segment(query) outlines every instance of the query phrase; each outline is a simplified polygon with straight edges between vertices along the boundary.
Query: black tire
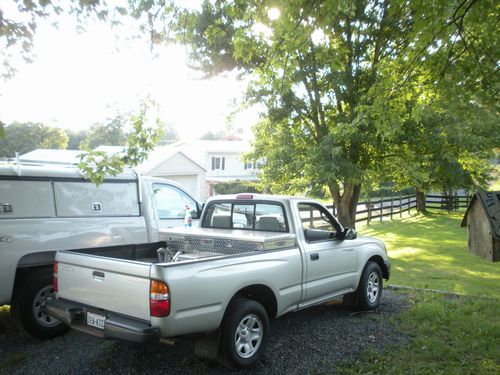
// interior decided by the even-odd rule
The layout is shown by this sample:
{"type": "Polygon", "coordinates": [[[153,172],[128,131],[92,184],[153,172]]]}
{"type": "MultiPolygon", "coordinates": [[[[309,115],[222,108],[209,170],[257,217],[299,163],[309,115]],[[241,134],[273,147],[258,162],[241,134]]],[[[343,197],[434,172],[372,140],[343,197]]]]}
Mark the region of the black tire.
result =
{"type": "Polygon", "coordinates": [[[219,361],[228,368],[243,368],[252,366],[260,359],[264,351],[269,332],[269,321],[267,313],[263,306],[259,303],[253,300],[242,298],[232,300],[225,314],[221,327],[221,332],[219,350],[219,361]],[[253,329],[254,336],[251,335],[253,329]]]}
{"type": "Polygon", "coordinates": [[[53,293],[52,284],[53,275],[52,270],[48,269],[38,269],[26,274],[16,287],[12,304],[12,313],[19,328],[23,330],[30,336],[37,339],[44,340],[51,339],[64,334],[69,330],[68,326],[58,320],[46,315],[41,309],[41,301],[45,298],[53,293]]]}
{"type": "Polygon", "coordinates": [[[362,310],[373,310],[379,306],[382,294],[383,286],[382,272],[379,265],[375,262],[369,261],[364,268],[357,291],[357,306],[362,310]]]}

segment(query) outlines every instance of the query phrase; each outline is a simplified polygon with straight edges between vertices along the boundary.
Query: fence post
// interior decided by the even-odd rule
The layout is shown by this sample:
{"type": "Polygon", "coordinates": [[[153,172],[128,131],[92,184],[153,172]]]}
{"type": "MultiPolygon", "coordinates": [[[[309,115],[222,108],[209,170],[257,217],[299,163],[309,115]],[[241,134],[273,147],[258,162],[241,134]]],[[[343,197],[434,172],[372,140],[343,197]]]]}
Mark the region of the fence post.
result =
{"type": "Polygon", "coordinates": [[[393,218],[393,196],[391,191],[391,200],[390,215],[390,219],[392,222],[393,218]]]}
{"type": "Polygon", "coordinates": [[[411,213],[411,208],[410,201],[410,197],[409,195],[407,199],[408,199],[407,205],[408,207],[408,214],[410,217],[411,213]]]}
{"type": "Polygon", "coordinates": [[[367,224],[368,226],[371,220],[371,201],[369,197],[368,200],[368,211],[367,220],[367,224]]]}
{"type": "Polygon", "coordinates": [[[384,221],[383,220],[383,205],[384,201],[382,196],[380,199],[380,222],[384,221]]]}
{"type": "Polygon", "coordinates": [[[402,218],[402,195],[400,191],[399,196],[399,210],[400,218],[402,218]]]}

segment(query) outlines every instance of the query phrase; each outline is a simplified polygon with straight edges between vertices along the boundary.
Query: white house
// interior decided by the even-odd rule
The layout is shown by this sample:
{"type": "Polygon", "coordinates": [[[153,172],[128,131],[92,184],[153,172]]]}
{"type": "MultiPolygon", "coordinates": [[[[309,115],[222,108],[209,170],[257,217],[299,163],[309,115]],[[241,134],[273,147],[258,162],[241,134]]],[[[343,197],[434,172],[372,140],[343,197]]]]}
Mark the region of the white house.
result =
{"type": "Polygon", "coordinates": [[[243,153],[250,151],[250,143],[246,141],[206,140],[194,140],[190,141],[183,141],[170,145],[158,147],[149,157],[147,161],[138,167],[139,172],[146,175],[171,179],[181,184],[195,196],[202,200],[214,194],[214,185],[221,182],[240,181],[258,181],[257,174],[258,170],[255,163],[245,163],[240,159],[243,153]]]}
{"type": "Polygon", "coordinates": [[[214,187],[217,183],[235,181],[258,181],[257,173],[258,169],[256,163],[246,163],[242,161],[242,155],[250,150],[252,145],[247,141],[207,140],[194,140],[192,141],[178,142],[172,146],[180,149],[192,155],[204,165],[207,171],[206,178],[205,193],[207,197],[214,194],[214,187]]]}
{"type": "Polygon", "coordinates": [[[196,198],[204,201],[206,197],[204,188],[205,182],[206,169],[203,165],[181,149],[170,146],[163,146],[156,149],[151,153],[146,161],[136,168],[143,175],[158,177],[172,180],[180,184],[196,198]]]}

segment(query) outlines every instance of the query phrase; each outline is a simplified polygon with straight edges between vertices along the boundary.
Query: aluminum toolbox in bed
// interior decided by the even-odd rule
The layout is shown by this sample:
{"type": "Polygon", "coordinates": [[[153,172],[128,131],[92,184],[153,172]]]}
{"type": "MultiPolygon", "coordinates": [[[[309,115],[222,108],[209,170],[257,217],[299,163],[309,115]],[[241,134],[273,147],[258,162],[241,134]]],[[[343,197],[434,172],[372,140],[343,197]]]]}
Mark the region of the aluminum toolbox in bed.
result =
{"type": "Polygon", "coordinates": [[[194,227],[190,228],[172,228],[160,230],[160,237],[162,241],[166,241],[168,248],[174,252],[180,252],[187,255],[191,253],[195,258],[211,256],[231,255],[255,251],[275,250],[293,247],[296,245],[296,239],[294,234],[284,233],[265,232],[233,229],[220,229],[194,227]]]}

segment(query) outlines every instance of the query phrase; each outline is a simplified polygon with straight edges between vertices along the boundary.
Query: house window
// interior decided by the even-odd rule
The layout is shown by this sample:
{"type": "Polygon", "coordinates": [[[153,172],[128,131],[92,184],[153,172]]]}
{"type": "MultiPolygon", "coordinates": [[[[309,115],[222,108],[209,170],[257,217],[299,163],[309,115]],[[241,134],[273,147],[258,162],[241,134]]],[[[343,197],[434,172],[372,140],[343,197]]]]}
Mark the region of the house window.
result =
{"type": "Polygon", "coordinates": [[[244,163],[244,169],[247,170],[255,169],[255,163],[244,163]]]}
{"type": "Polygon", "coordinates": [[[224,170],[225,168],[225,157],[212,157],[212,170],[224,170]]]}

